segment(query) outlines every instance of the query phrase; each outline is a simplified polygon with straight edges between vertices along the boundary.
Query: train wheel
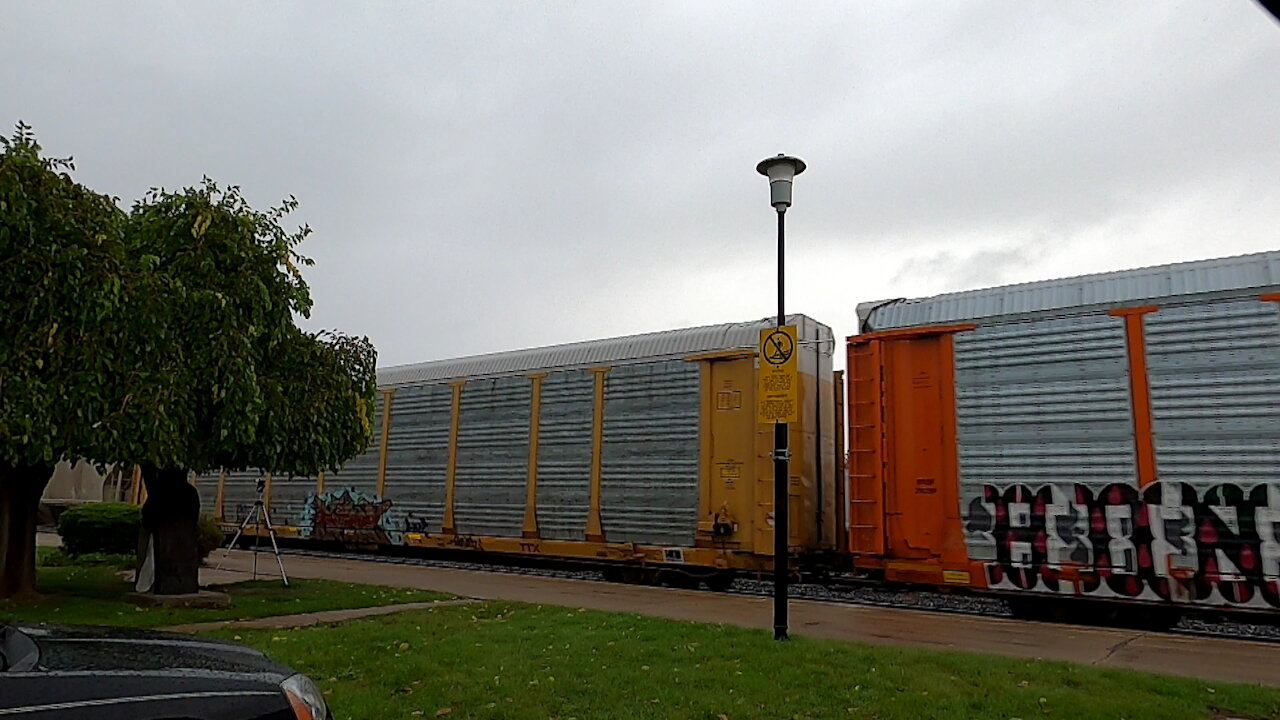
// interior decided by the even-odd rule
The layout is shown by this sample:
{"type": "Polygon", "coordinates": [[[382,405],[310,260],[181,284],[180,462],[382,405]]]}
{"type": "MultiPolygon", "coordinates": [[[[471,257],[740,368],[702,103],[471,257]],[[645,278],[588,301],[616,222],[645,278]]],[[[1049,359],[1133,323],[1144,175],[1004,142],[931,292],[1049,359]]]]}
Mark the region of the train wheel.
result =
{"type": "Polygon", "coordinates": [[[625,566],[621,569],[621,581],[628,584],[647,585],[651,585],[655,583],[657,575],[654,571],[647,568],[636,566],[625,566]]]}
{"type": "Polygon", "coordinates": [[[667,569],[659,571],[657,579],[663,585],[668,587],[686,589],[697,589],[700,578],[684,571],[667,569]]]}
{"type": "Polygon", "coordinates": [[[1064,601],[1051,598],[1025,597],[1014,597],[1006,600],[1013,617],[1020,620],[1074,624],[1099,624],[1098,613],[1092,610],[1084,603],[1077,601],[1064,601]]]}
{"type": "Polygon", "coordinates": [[[1152,631],[1167,631],[1180,621],[1182,613],[1177,608],[1143,604],[1130,604],[1110,602],[1086,602],[1070,603],[1067,616],[1062,621],[1076,624],[1097,625],[1152,631]]]}
{"type": "Polygon", "coordinates": [[[1077,600],[1056,600],[1052,598],[1015,597],[1005,599],[1015,619],[1098,626],[1108,626],[1153,631],[1165,631],[1177,624],[1183,615],[1178,608],[1139,604],[1130,604],[1077,600]]]}
{"type": "Polygon", "coordinates": [[[1152,631],[1166,631],[1177,625],[1181,618],[1182,613],[1178,609],[1156,606],[1134,606],[1130,607],[1117,608],[1115,616],[1115,624],[1128,628],[1152,631]]]}
{"type": "Polygon", "coordinates": [[[1023,598],[1022,597],[1005,599],[1013,618],[1020,620],[1039,621],[1046,620],[1046,613],[1041,601],[1031,598],[1023,598]]]}
{"type": "Polygon", "coordinates": [[[710,576],[703,581],[709,590],[717,592],[725,592],[731,587],[734,581],[734,574],[730,571],[721,571],[710,576]]]}

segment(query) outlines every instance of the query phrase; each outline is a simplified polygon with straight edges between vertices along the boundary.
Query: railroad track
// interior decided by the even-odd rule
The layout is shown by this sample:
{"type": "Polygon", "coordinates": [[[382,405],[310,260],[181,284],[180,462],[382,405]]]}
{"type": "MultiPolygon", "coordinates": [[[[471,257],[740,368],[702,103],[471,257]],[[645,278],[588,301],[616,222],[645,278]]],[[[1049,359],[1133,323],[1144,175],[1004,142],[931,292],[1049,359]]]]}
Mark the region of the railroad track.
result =
{"type": "MultiPolygon", "coordinates": [[[[921,590],[899,590],[838,578],[826,583],[801,582],[790,585],[790,598],[837,604],[920,610],[975,616],[1010,618],[1012,614],[1006,603],[998,598],[971,594],[943,593],[921,590]]],[[[435,567],[527,576],[535,576],[609,583],[598,569],[587,566],[574,568],[565,563],[555,567],[543,567],[515,564],[487,563],[406,555],[371,554],[308,548],[280,547],[281,554],[325,558],[368,561],[416,566],[435,567]]],[[[1280,625],[1211,619],[1188,615],[1167,632],[1190,636],[1213,637],[1280,643],[1280,625]]],[[[773,587],[770,581],[748,578],[739,578],[725,591],[698,590],[704,592],[756,596],[772,596],[773,587]]]]}

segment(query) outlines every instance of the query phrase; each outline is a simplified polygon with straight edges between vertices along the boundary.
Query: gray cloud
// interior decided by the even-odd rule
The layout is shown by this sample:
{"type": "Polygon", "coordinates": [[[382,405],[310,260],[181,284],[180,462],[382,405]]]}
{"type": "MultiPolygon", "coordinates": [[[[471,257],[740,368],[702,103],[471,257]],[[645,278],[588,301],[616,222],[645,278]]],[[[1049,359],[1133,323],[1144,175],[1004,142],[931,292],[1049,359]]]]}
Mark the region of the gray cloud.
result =
{"type": "Polygon", "coordinates": [[[30,121],[51,153],[77,155],[80,180],[130,200],[152,185],[189,185],[203,174],[240,185],[260,205],[294,193],[316,234],[304,249],[318,261],[309,274],[317,304],[311,324],[370,334],[387,364],[764,315],[772,312],[773,219],[755,161],[782,150],[808,160],[789,219],[789,304],[850,334],[857,301],[1273,248],[1280,205],[1274,120],[1280,113],[1280,28],[1252,3],[1032,4],[1009,1],[955,3],[626,3],[244,4],[42,3],[7,8],[0,34],[0,121],[30,121]]]}
{"type": "Polygon", "coordinates": [[[980,249],[967,254],[946,250],[929,255],[910,258],[903,262],[892,282],[897,284],[924,279],[928,282],[953,289],[957,291],[1005,284],[1016,281],[1026,268],[1042,258],[1046,252],[1042,237],[1010,247],[980,249]]]}

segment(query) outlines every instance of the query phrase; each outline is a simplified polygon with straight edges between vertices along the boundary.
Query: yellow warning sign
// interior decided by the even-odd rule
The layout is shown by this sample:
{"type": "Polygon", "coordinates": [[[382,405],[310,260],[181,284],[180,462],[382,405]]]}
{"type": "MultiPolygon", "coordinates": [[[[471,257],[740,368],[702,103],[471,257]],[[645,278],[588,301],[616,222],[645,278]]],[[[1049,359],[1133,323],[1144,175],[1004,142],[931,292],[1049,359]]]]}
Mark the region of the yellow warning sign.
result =
{"type": "Polygon", "coordinates": [[[799,382],[796,357],[797,343],[796,329],[794,325],[765,329],[760,332],[758,381],[758,421],[762,423],[799,422],[799,382]]]}

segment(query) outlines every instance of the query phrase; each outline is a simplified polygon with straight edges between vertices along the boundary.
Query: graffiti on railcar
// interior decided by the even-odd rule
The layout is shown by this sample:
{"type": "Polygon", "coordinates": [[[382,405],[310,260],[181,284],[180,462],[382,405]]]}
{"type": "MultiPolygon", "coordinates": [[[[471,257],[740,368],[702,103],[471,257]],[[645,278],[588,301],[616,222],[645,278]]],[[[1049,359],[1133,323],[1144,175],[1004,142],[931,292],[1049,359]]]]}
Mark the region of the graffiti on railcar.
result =
{"type": "Polygon", "coordinates": [[[481,538],[469,535],[454,535],[448,538],[448,546],[474,550],[483,550],[483,543],[481,538]]]}
{"type": "Polygon", "coordinates": [[[414,533],[425,534],[431,532],[431,528],[432,524],[429,518],[409,511],[405,516],[402,521],[405,533],[414,533]]]}
{"type": "Polygon", "coordinates": [[[1249,487],[1225,483],[1198,492],[1194,485],[1178,482],[1157,482],[1141,490],[1121,483],[1094,488],[1084,484],[985,486],[967,507],[964,528],[973,559],[987,560],[988,580],[992,587],[1133,597],[1153,595],[1166,600],[1280,606],[1280,483],[1264,483],[1249,487]]]}
{"type": "Polygon", "coordinates": [[[361,493],[350,487],[335,491],[310,495],[307,500],[302,525],[306,530],[306,536],[312,539],[338,542],[387,544],[392,542],[391,529],[386,526],[386,515],[394,503],[361,493]]]}

